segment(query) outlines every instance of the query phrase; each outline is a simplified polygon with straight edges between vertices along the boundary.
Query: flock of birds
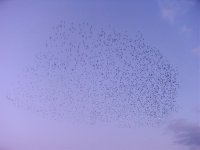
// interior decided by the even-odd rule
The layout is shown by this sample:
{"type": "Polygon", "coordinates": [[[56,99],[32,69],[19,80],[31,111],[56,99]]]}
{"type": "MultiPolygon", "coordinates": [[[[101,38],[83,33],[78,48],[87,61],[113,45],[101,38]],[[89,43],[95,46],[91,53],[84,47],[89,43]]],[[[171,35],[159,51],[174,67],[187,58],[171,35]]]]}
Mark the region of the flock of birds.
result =
{"type": "Polygon", "coordinates": [[[130,38],[126,33],[122,33],[110,28],[97,28],[87,23],[68,23],[62,20],[61,23],[53,28],[51,34],[45,43],[45,47],[35,58],[35,64],[31,66],[27,66],[17,87],[8,94],[7,99],[17,106],[40,114],[45,117],[56,119],[66,119],[67,121],[93,123],[114,123],[124,125],[130,125],[141,124],[150,125],[160,123],[173,112],[176,111],[176,102],[175,98],[177,93],[178,85],[176,69],[164,58],[158,50],[146,44],[141,34],[139,32],[135,39],[130,38]]]}

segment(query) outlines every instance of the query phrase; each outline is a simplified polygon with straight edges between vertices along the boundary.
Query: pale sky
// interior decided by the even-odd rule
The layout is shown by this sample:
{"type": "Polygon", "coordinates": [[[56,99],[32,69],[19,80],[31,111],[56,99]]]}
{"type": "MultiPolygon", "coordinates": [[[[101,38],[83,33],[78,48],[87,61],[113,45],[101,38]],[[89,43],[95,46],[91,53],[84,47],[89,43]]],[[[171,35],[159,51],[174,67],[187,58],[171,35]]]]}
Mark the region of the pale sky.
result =
{"type": "Polygon", "coordinates": [[[45,0],[41,1],[37,0],[0,0],[0,70],[1,68],[0,88],[2,92],[0,92],[0,149],[4,150],[91,150],[161,150],[197,150],[200,146],[200,107],[200,82],[199,78],[200,74],[200,68],[199,64],[200,54],[200,32],[199,28],[200,24],[200,10],[199,12],[200,2],[197,0],[153,0],[149,1],[143,0],[108,0],[95,1],[89,0],[65,0],[45,0]],[[12,92],[12,88],[18,81],[23,67],[34,64],[34,56],[43,49],[46,41],[52,31],[52,27],[57,25],[62,20],[69,22],[88,22],[93,25],[99,27],[111,26],[119,31],[126,32],[129,36],[134,38],[138,31],[142,33],[146,42],[160,51],[167,60],[178,69],[180,86],[176,98],[178,109],[178,113],[172,113],[164,123],[157,127],[150,127],[146,126],[127,128],[120,128],[111,124],[105,126],[81,124],[72,126],[64,120],[57,122],[40,118],[35,115],[8,103],[6,99],[7,93],[12,92]]]}

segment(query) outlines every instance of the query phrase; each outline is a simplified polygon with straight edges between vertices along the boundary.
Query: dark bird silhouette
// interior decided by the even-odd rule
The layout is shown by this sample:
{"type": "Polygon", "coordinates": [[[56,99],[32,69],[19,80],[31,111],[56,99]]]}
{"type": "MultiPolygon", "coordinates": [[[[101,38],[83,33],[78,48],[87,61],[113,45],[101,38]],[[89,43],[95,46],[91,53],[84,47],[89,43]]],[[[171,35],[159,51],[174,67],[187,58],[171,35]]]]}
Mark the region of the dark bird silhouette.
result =
{"type": "Polygon", "coordinates": [[[100,122],[106,123],[110,122],[127,125],[141,124],[150,125],[160,123],[173,112],[176,110],[176,96],[178,87],[177,74],[176,70],[162,55],[157,49],[147,45],[141,33],[139,33],[134,40],[126,34],[110,29],[96,28],[88,23],[67,23],[61,20],[61,23],[54,27],[51,35],[47,39],[44,50],[36,56],[35,66],[28,66],[24,75],[27,79],[21,80],[19,86],[6,98],[17,106],[36,112],[46,117],[56,119],[64,119],[74,121],[82,121],[90,123],[96,123],[100,122]]]}

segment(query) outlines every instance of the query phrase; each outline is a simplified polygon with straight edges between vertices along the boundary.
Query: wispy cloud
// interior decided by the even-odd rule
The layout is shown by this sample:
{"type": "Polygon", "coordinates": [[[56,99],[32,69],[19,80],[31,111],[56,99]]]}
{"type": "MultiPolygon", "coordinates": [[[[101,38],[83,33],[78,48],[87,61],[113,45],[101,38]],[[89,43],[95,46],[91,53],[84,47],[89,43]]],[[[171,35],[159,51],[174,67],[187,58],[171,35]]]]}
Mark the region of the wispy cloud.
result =
{"type": "MultiPolygon", "coordinates": [[[[197,22],[198,18],[194,18],[194,16],[193,14],[199,13],[200,1],[200,0],[157,0],[159,5],[160,13],[161,18],[167,23],[171,25],[177,29],[180,33],[188,38],[195,37],[197,36],[197,31],[196,33],[198,27],[195,25],[197,22]],[[189,20],[193,17],[193,21],[189,20]]],[[[195,55],[200,56],[200,45],[199,47],[197,43],[196,45],[196,48],[190,50],[191,52],[197,54],[195,55]]]]}
{"type": "Polygon", "coordinates": [[[193,49],[193,51],[196,55],[200,57],[200,45],[198,46],[197,47],[193,49]]]}
{"type": "Polygon", "coordinates": [[[169,126],[170,131],[172,131],[174,135],[175,139],[175,143],[186,146],[191,150],[199,150],[200,148],[200,126],[197,124],[193,124],[188,122],[184,120],[176,120],[172,122],[171,123],[169,126]]]}
{"type": "Polygon", "coordinates": [[[192,28],[189,27],[185,25],[184,25],[180,28],[182,32],[188,34],[192,32],[192,28]]]}
{"type": "Polygon", "coordinates": [[[163,18],[171,23],[175,23],[178,19],[187,13],[197,2],[197,0],[158,0],[159,5],[161,13],[161,15],[163,18]]]}

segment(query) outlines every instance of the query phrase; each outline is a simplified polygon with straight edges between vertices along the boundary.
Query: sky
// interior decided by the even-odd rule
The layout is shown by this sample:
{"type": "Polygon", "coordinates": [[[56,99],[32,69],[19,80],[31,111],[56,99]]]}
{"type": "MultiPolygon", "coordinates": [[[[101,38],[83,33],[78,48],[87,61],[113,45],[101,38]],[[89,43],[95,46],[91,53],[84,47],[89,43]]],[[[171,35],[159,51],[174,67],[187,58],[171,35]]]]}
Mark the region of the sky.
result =
{"type": "Polygon", "coordinates": [[[85,0],[70,0],[66,1],[62,0],[45,0],[41,1],[37,0],[0,0],[0,68],[1,74],[0,83],[0,149],[4,150],[62,150],[66,149],[75,150],[131,150],[135,149],[140,150],[196,150],[200,148],[200,68],[199,64],[200,54],[200,8],[200,2],[197,0],[153,0],[149,1],[143,0],[136,0],[132,1],[128,0],[103,0],[99,1],[85,0]],[[43,50],[48,37],[52,34],[52,28],[57,25],[62,20],[69,22],[88,22],[97,27],[104,27],[111,26],[118,31],[127,33],[130,37],[135,38],[139,30],[142,34],[146,43],[159,50],[162,55],[172,64],[177,68],[180,86],[178,89],[176,98],[177,104],[177,112],[173,113],[160,125],[155,127],[149,126],[140,126],[128,128],[124,127],[119,127],[112,124],[102,125],[94,125],[80,124],[72,125],[63,120],[55,121],[41,118],[36,115],[8,103],[6,99],[7,93],[13,92],[19,80],[22,71],[24,67],[34,65],[35,61],[34,56],[43,50]]]}

